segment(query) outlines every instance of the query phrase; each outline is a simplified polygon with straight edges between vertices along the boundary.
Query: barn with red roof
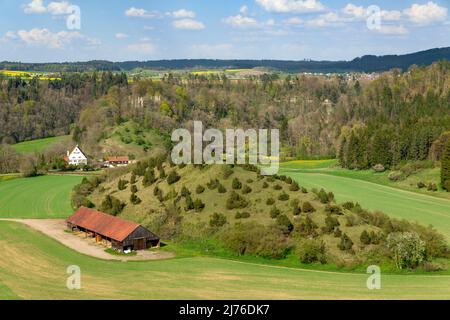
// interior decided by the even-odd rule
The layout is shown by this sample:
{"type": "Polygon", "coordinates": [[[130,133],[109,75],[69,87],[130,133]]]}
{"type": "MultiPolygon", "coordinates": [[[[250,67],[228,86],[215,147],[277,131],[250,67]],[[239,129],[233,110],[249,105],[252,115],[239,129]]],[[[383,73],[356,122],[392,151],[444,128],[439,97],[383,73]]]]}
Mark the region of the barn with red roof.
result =
{"type": "Polygon", "coordinates": [[[160,244],[160,238],[149,230],[138,224],[116,217],[107,214],[90,208],[80,207],[72,216],[67,219],[68,230],[84,232],[88,236],[95,238],[97,242],[105,243],[108,246],[116,250],[124,251],[127,250],[144,250],[153,247],[158,247],[160,244]]]}

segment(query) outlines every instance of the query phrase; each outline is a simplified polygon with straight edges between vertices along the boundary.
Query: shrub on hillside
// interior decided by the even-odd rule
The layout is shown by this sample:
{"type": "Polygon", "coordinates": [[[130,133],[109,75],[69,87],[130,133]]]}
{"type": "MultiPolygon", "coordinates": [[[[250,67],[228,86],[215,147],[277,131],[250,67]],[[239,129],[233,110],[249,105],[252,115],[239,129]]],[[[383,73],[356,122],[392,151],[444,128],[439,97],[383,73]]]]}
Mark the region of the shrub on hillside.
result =
{"type": "Polygon", "coordinates": [[[222,194],[227,193],[227,190],[221,183],[218,188],[218,193],[222,194]]]}
{"type": "Polygon", "coordinates": [[[227,219],[225,215],[217,213],[215,213],[210,217],[210,221],[209,223],[211,227],[215,228],[219,228],[227,224],[227,219]]]}
{"type": "Polygon", "coordinates": [[[197,212],[201,212],[205,208],[205,204],[199,199],[196,199],[194,202],[194,210],[197,212]]]}
{"type": "Polygon", "coordinates": [[[143,201],[134,193],[132,193],[130,197],[130,202],[135,205],[137,205],[141,203],[143,201]]]}
{"type": "Polygon", "coordinates": [[[273,206],[270,213],[270,217],[273,219],[276,219],[281,213],[281,211],[275,206],[273,206]]]}
{"type": "Polygon", "coordinates": [[[326,219],[325,217],[325,226],[322,227],[322,231],[325,233],[329,234],[335,231],[336,228],[340,226],[338,219],[330,215],[327,215],[326,219]]]}
{"type": "Polygon", "coordinates": [[[339,215],[343,215],[342,208],[338,205],[327,204],[325,207],[325,212],[329,214],[339,215]]]}
{"type": "Polygon", "coordinates": [[[308,192],[309,191],[305,188],[303,187],[302,186],[301,191],[303,194],[307,194],[308,192]]]}
{"type": "Polygon", "coordinates": [[[299,216],[302,212],[301,208],[299,206],[295,206],[293,209],[293,215],[295,216],[299,216]]]}
{"type": "Polygon", "coordinates": [[[191,195],[191,193],[189,189],[187,187],[183,186],[181,190],[180,195],[183,197],[187,197],[191,195]]]}
{"type": "Polygon", "coordinates": [[[280,194],[278,198],[279,201],[287,201],[291,198],[290,197],[287,193],[284,192],[280,194]]]}
{"type": "Polygon", "coordinates": [[[232,189],[234,190],[238,190],[242,189],[242,184],[239,180],[238,178],[234,178],[232,182],[232,189]]]}
{"type": "Polygon", "coordinates": [[[138,191],[138,189],[136,185],[134,183],[131,187],[131,192],[133,193],[137,193],[138,191]]]}
{"type": "Polygon", "coordinates": [[[136,182],[136,176],[133,172],[131,175],[130,182],[130,184],[134,185],[136,182]]]}
{"type": "Polygon", "coordinates": [[[264,180],[262,187],[263,189],[267,189],[269,186],[269,184],[265,181],[264,180]]]}
{"type": "Polygon", "coordinates": [[[167,177],[167,183],[170,185],[177,183],[181,178],[175,170],[172,170],[167,177]]]}
{"type": "Polygon", "coordinates": [[[233,167],[229,165],[225,165],[221,167],[223,167],[223,179],[227,180],[234,172],[233,167]]]}
{"type": "Polygon", "coordinates": [[[316,211],[314,207],[312,206],[310,202],[306,201],[305,201],[302,206],[302,211],[306,213],[311,213],[316,211]]]}
{"type": "Polygon", "coordinates": [[[244,194],[248,194],[252,192],[252,190],[248,185],[244,185],[242,189],[242,193],[244,194]]]}
{"type": "Polygon", "coordinates": [[[272,198],[268,198],[266,201],[266,205],[269,205],[270,206],[275,204],[275,200],[272,198]]]}
{"type": "Polygon", "coordinates": [[[284,215],[278,215],[276,218],[276,222],[284,234],[289,235],[292,231],[294,228],[293,224],[287,216],[283,214],[284,215]]]}
{"type": "Polygon", "coordinates": [[[204,193],[205,189],[202,185],[198,185],[196,188],[196,194],[200,194],[204,193]]]}
{"type": "Polygon", "coordinates": [[[322,264],[326,264],[326,247],[323,241],[311,239],[303,240],[299,245],[297,249],[297,254],[299,258],[302,263],[309,264],[318,262],[322,264]]]}
{"type": "Polygon", "coordinates": [[[213,190],[218,188],[220,184],[219,180],[217,179],[211,179],[207,184],[208,189],[213,190]]]}
{"type": "Polygon", "coordinates": [[[107,195],[104,199],[101,205],[100,210],[102,211],[110,214],[116,216],[121,213],[126,205],[126,204],[122,202],[118,199],[110,195],[107,195]]]}
{"type": "Polygon", "coordinates": [[[129,183],[125,180],[119,179],[118,184],[118,190],[120,190],[121,191],[126,189],[128,184],[129,183]]]}
{"type": "Polygon", "coordinates": [[[429,183],[428,187],[427,188],[428,191],[432,191],[434,192],[438,191],[438,189],[436,183],[429,183]]]}
{"type": "Polygon", "coordinates": [[[416,233],[405,232],[403,233],[391,233],[387,238],[387,246],[390,251],[392,257],[398,269],[410,268],[414,268],[416,267],[425,260],[425,253],[426,249],[425,244],[416,233]]]}
{"type": "Polygon", "coordinates": [[[155,183],[157,180],[154,173],[154,169],[150,169],[150,168],[145,171],[145,172],[143,180],[143,185],[144,187],[148,187],[155,183]]]}
{"type": "Polygon", "coordinates": [[[283,189],[281,185],[277,184],[275,185],[274,185],[273,189],[277,191],[278,191],[283,189]]]}
{"type": "Polygon", "coordinates": [[[353,245],[353,241],[348,237],[348,235],[344,233],[341,237],[340,243],[338,244],[338,248],[342,251],[348,251],[352,250],[353,245]]]}
{"type": "Polygon", "coordinates": [[[289,188],[290,191],[295,192],[296,192],[300,190],[300,186],[299,185],[297,182],[293,182],[289,188]]]}
{"type": "Polygon", "coordinates": [[[235,219],[246,219],[251,217],[249,216],[251,216],[249,212],[237,212],[235,216],[235,219]]]}
{"type": "Polygon", "coordinates": [[[294,231],[298,233],[301,237],[315,237],[318,235],[317,232],[318,226],[314,222],[309,216],[305,216],[307,217],[303,219],[298,223],[294,226],[294,231]]]}
{"type": "Polygon", "coordinates": [[[230,194],[230,195],[228,199],[227,198],[226,206],[228,210],[239,209],[243,209],[247,207],[249,203],[248,202],[247,200],[234,191],[230,194]]]}
{"type": "Polygon", "coordinates": [[[190,195],[189,195],[185,197],[185,211],[189,211],[194,209],[194,203],[190,195]]]}

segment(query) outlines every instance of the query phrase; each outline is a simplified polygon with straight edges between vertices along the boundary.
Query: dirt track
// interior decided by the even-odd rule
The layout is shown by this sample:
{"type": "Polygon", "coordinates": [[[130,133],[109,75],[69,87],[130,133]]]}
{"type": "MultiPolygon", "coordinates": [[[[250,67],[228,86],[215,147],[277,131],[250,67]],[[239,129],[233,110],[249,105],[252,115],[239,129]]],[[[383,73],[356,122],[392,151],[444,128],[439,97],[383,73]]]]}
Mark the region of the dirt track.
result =
{"type": "Polygon", "coordinates": [[[99,244],[95,243],[95,241],[91,239],[87,239],[64,231],[68,228],[66,228],[65,220],[63,219],[0,219],[0,221],[10,221],[22,223],[58,241],[64,245],[80,253],[101,259],[108,260],[133,261],[152,260],[157,260],[170,258],[174,257],[173,253],[157,251],[153,252],[149,251],[139,251],[137,256],[128,257],[111,255],[105,251],[105,247],[99,244]]]}

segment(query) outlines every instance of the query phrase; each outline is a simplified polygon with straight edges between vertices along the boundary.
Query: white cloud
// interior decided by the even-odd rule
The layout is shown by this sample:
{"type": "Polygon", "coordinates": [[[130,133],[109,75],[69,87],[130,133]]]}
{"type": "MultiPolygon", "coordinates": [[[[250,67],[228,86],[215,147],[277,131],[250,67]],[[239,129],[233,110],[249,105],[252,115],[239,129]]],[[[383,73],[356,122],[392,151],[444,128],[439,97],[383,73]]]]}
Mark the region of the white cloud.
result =
{"type": "Polygon", "coordinates": [[[239,14],[235,16],[231,16],[225,19],[224,18],[224,22],[235,28],[258,28],[262,26],[256,21],[256,19],[239,14]]]}
{"type": "Polygon", "coordinates": [[[47,8],[48,12],[49,12],[54,15],[60,15],[69,14],[70,12],[70,7],[73,5],[66,1],[61,1],[63,2],[51,2],[48,6],[47,8]]]}
{"type": "Polygon", "coordinates": [[[168,15],[176,19],[185,18],[195,18],[196,15],[195,12],[184,9],[181,9],[176,11],[170,12],[169,11],[168,15]]]}
{"type": "Polygon", "coordinates": [[[287,13],[292,12],[296,13],[309,12],[313,12],[322,11],[326,8],[323,4],[316,0],[256,0],[256,3],[263,7],[266,11],[280,13],[287,13]]]}
{"type": "Polygon", "coordinates": [[[43,0],[32,0],[30,3],[25,5],[24,8],[24,12],[29,14],[36,13],[43,13],[47,11],[47,9],[44,4],[43,0]]]}
{"type": "Polygon", "coordinates": [[[147,43],[137,43],[128,45],[127,48],[129,51],[141,54],[147,55],[154,54],[156,49],[156,47],[151,43],[145,42],[147,43]]]}
{"type": "Polygon", "coordinates": [[[367,9],[366,9],[362,6],[357,6],[350,3],[346,5],[342,10],[345,14],[352,16],[356,18],[365,18],[367,15],[367,9]]]}
{"type": "Polygon", "coordinates": [[[151,18],[155,18],[159,16],[160,15],[159,12],[155,11],[147,11],[146,9],[131,7],[125,11],[125,15],[128,17],[135,17],[148,19],[151,18]]]}
{"type": "Polygon", "coordinates": [[[243,7],[242,5],[239,11],[240,13],[246,15],[248,11],[248,7],[247,5],[243,5],[243,7]]]}
{"type": "Polygon", "coordinates": [[[320,15],[317,17],[307,21],[306,22],[307,25],[315,27],[322,27],[340,25],[346,22],[347,22],[351,21],[347,18],[345,18],[336,13],[332,12],[331,12],[324,14],[320,15]]]}
{"type": "Polygon", "coordinates": [[[54,33],[45,28],[41,29],[35,28],[30,30],[20,30],[16,33],[8,32],[8,37],[11,39],[17,39],[22,41],[28,45],[37,46],[45,46],[50,48],[61,49],[67,44],[69,44],[72,40],[77,39],[84,38],[79,32],[74,32],[62,31],[54,33]]]}
{"type": "Polygon", "coordinates": [[[200,30],[205,28],[205,25],[201,22],[196,20],[190,19],[180,19],[182,20],[177,20],[173,21],[172,25],[177,29],[194,30],[200,30]]]}
{"type": "Polygon", "coordinates": [[[120,33],[116,33],[115,36],[117,39],[125,39],[129,37],[127,34],[119,32],[120,33]]]}
{"type": "Polygon", "coordinates": [[[24,12],[30,14],[41,13],[45,13],[47,12],[53,15],[61,15],[70,14],[70,9],[72,5],[69,1],[56,1],[50,2],[46,7],[43,0],[32,0],[30,3],[24,6],[24,12]]]}
{"type": "Polygon", "coordinates": [[[409,8],[404,10],[404,14],[408,17],[408,19],[414,23],[422,25],[426,25],[435,22],[444,22],[447,18],[448,8],[442,7],[435,3],[431,1],[427,3],[422,5],[418,4],[414,4],[409,8]]]}
{"type": "MultiPolygon", "coordinates": [[[[373,12],[369,12],[369,8],[365,8],[362,6],[357,6],[353,4],[349,3],[341,10],[344,14],[348,16],[353,18],[353,20],[364,20],[368,18],[373,12]]],[[[382,20],[391,21],[399,20],[402,18],[402,14],[400,11],[394,10],[390,11],[386,10],[380,10],[379,12],[382,20]]]]}
{"type": "Polygon", "coordinates": [[[376,29],[373,29],[373,31],[384,34],[399,35],[403,35],[409,33],[408,29],[402,25],[381,25],[380,28],[376,29]]]}

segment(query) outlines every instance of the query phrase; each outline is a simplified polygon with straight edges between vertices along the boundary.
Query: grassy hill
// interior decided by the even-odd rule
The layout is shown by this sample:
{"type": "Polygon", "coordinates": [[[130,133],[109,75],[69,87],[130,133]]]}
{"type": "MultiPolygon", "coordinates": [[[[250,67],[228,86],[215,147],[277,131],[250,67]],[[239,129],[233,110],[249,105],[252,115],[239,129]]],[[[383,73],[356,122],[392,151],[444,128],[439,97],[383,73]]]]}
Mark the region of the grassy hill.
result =
{"type": "Polygon", "coordinates": [[[136,221],[148,227],[166,239],[172,239],[194,243],[201,251],[210,246],[209,251],[238,256],[250,254],[271,259],[287,259],[312,240],[314,245],[323,244],[327,262],[338,267],[354,268],[375,261],[392,271],[391,260],[384,250],[387,234],[398,231],[408,231],[420,233],[424,238],[433,237],[441,238],[440,243],[445,246],[445,241],[432,230],[413,224],[393,220],[381,213],[371,213],[352,203],[341,205],[335,203],[333,195],[323,190],[303,189],[287,177],[263,177],[247,168],[223,166],[190,166],[172,167],[166,164],[159,169],[145,169],[139,165],[127,173],[119,172],[111,174],[106,180],[91,182],[87,181],[77,188],[78,200],[80,191],[88,200],[80,201],[78,205],[85,204],[124,218],[136,221]],[[363,232],[370,233],[374,240],[369,243],[362,241],[363,232]],[[153,171],[152,180],[143,172],[153,171]],[[342,244],[352,242],[346,249],[342,244]]]}
{"type": "Polygon", "coordinates": [[[20,178],[0,182],[0,218],[63,218],[69,216],[73,211],[70,201],[70,197],[73,187],[77,184],[81,182],[82,178],[78,176],[63,176],[51,175],[32,178],[20,178]]]}
{"type": "Polygon", "coordinates": [[[22,154],[38,152],[42,152],[53,144],[57,143],[58,142],[65,141],[69,142],[70,140],[70,136],[61,136],[57,137],[54,137],[42,139],[33,140],[20,143],[16,144],[12,146],[17,152],[22,154]]]}
{"type": "Polygon", "coordinates": [[[0,255],[0,299],[201,299],[385,299],[447,299],[450,294],[450,276],[408,275],[395,275],[383,274],[382,283],[382,290],[368,290],[366,286],[368,274],[326,272],[278,267],[205,257],[190,257],[160,261],[142,262],[127,262],[103,261],[80,254],[37,232],[17,223],[0,221],[0,242],[2,246],[2,255],[0,255]],[[66,267],[74,264],[80,266],[82,273],[82,290],[68,290],[66,286],[67,276],[66,267]]]}

